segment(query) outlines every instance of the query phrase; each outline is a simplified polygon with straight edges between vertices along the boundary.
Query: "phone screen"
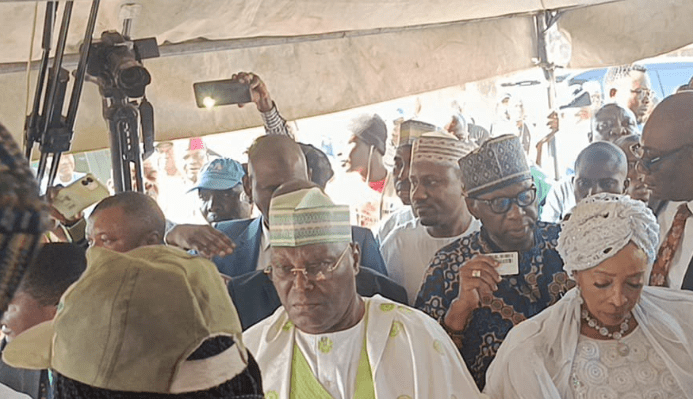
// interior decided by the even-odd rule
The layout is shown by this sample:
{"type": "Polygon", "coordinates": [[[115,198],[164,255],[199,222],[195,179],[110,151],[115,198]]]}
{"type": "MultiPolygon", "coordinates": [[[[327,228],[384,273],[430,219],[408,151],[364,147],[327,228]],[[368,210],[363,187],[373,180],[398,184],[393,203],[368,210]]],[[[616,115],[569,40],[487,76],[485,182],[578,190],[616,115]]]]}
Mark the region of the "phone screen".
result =
{"type": "Polygon", "coordinates": [[[251,102],[250,88],[248,84],[230,80],[223,80],[193,83],[197,106],[200,108],[211,108],[215,106],[233,104],[242,104],[251,102]]]}

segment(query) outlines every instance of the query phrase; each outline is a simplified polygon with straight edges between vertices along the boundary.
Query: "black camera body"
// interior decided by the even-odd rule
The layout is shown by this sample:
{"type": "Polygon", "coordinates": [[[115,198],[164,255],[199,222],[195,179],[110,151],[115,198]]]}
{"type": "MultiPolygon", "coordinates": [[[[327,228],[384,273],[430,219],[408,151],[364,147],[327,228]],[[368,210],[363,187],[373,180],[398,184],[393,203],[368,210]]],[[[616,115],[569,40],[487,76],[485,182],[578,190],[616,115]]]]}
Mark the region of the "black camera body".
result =
{"type": "MultiPolygon", "coordinates": [[[[136,98],[144,96],[146,86],[151,83],[151,76],[142,64],[140,59],[152,57],[144,57],[140,54],[138,41],[133,41],[119,33],[115,31],[106,31],[101,34],[101,39],[93,42],[90,49],[87,70],[88,74],[99,79],[102,89],[106,90],[111,87],[122,91],[127,97],[136,98]]],[[[154,40],[154,47],[158,56],[155,39],[142,39],[148,41],[154,40]]]]}

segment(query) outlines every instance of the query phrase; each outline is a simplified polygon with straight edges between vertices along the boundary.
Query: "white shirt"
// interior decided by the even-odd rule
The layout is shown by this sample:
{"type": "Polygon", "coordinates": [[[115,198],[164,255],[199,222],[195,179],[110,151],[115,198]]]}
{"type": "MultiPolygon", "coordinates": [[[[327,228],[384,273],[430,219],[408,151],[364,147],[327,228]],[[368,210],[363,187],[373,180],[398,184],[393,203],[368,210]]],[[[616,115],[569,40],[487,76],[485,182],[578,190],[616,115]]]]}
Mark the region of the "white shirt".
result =
{"type": "Polygon", "coordinates": [[[349,399],[353,398],[356,379],[361,352],[364,341],[365,327],[365,317],[354,326],[346,330],[333,333],[319,334],[309,334],[296,329],[296,343],[303,354],[313,374],[325,389],[331,394],[334,399],[349,399]]]}
{"type": "MultiPolygon", "coordinates": [[[[668,275],[669,287],[675,289],[681,289],[682,283],[690,262],[693,257],[693,217],[689,216],[686,222],[680,245],[672,259],[668,275]]],[[[679,206],[682,202],[669,202],[660,213],[658,216],[658,222],[660,225],[660,245],[665,240],[679,206]]],[[[687,203],[688,208],[693,212],[693,200],[687,203]]]]}
{"type": "Polygon", "coordinates": [[[480,229],[481,224],[477,219],[473,218],[466,231],[457,236],[449,237],[432,237],[427,231],[425,226],[421,225],[420,218],[416,219],[397,228],[390,233],[381,246],[381,252],[386,265],[389,277],[406,289],[409,303],[413,305],[423,282],[423,278],[431,260],[438,250],[451,243],[480,229]]]}
{"type": "Polygon", "coordinates": [[[270,247],[270,241],[269,230],[265,225],[264,221],[261,221],[261,225],[262,233],[258,256],[256,270],[263,270],[269,265],[271,260],[270,247]]]}
{"type": "Polygon", "coordinates": [[[576,201],[574,193],[573,180],[573,176],[566,176],[553,185],[547,195],[540,217],[541,221],[552,223],[560,223],[563,219],[572,209],[576,205],[576,201]]]}
{"type": "Polygon", "coordinates": [[[387,237],[394,229],[415,219],[411,206],[405,205],[395,211],[386,219],[380,222],[374,229],[374,235],[376,240],[380,243],[384,242],[387,237]]]}

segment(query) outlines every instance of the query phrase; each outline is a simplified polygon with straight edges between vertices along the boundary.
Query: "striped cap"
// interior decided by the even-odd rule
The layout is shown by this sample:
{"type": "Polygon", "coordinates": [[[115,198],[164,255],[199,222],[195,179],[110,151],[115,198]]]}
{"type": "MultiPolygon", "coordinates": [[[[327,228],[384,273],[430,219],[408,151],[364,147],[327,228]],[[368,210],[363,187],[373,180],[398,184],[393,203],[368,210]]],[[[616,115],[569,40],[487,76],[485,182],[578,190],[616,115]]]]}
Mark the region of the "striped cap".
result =
{"type": "Polygon", "coordinates": [[[335,205],[329,197],[318,187],[311,188],[299,190],[272,198],[269,211],[270,239],[270,245],[277,247],[293,247],[321,243],[352,242],[349,207],[345,205],[335,205]]]}
{"type": "Polygon", "coordinates": [[[412,149],[411,163],[426,161],[429,162],[453,166],[458,166],[459,159],[466,155],[474,149],[471,145],[458,140],[455,136],[449,133],[440,131],[423,134],[419,139],[414,142],[412,149]]]}
{"type": "Polygon", "coordinates": [[[428,123],[411,119],[401,123],[400,128],[398,144],[398,148],[405,145],[411,145],[424,134],[434,132],[437,130],[436,126],[428,123]]]}

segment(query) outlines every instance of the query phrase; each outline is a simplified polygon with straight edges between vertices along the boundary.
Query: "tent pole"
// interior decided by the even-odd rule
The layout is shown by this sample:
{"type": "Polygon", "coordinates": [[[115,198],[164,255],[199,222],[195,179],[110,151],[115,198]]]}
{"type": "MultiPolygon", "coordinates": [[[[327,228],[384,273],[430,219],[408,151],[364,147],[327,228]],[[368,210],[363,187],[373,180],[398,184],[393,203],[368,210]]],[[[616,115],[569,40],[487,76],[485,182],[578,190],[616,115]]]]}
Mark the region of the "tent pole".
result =
{"type": "MultiPolygon", "coordinates": [[[[550,112],[556,112],[556,94],[555,65],[548,58],[548,42],[547,37],[549,28],[555,23],[560,15],[559,13],[550,11],[542,11],[534,16],[537,48],[537,65],[543,69],[544,76],[548,83],[547,93],[550,112]]],[[[559,181],[560,175],[555,135],[549,142],[549,152],[553,158],[554,179],[559,181]]]]}

